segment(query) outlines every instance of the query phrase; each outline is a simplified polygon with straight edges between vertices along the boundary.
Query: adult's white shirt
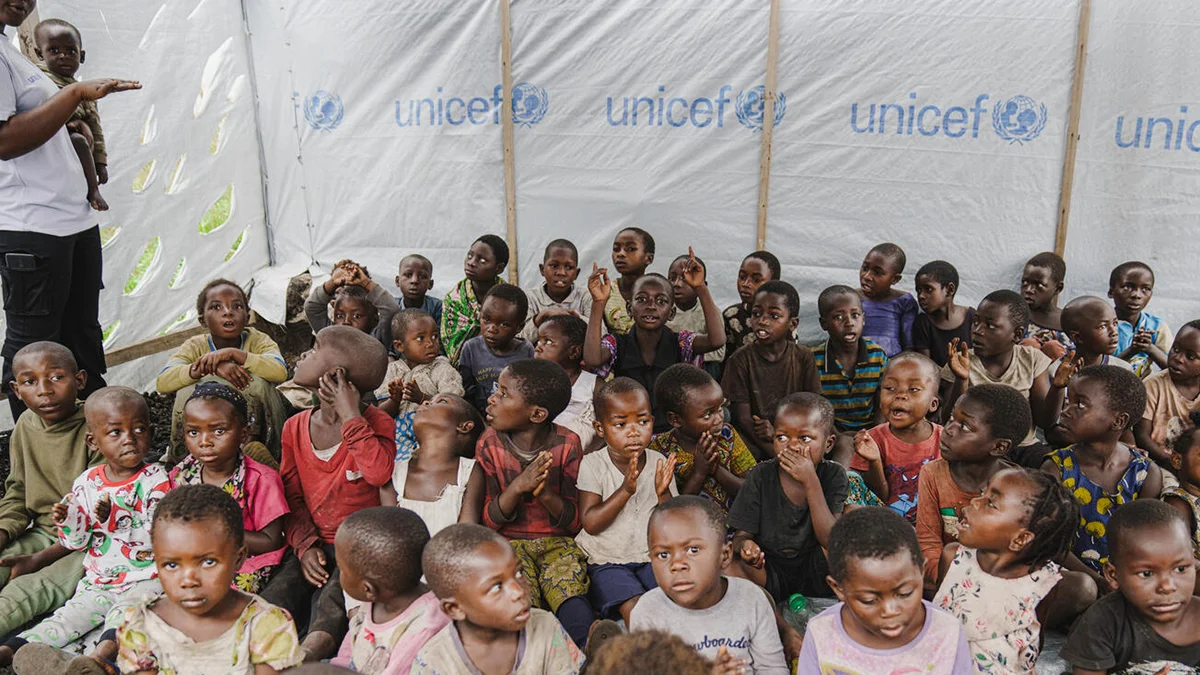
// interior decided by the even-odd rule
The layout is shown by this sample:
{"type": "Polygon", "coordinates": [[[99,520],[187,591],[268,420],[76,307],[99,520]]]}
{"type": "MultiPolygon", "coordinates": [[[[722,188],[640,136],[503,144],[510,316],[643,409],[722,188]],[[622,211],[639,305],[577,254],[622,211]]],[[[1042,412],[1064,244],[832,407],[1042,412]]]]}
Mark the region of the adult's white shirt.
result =
{"type": "MultiPolygon", "coordinates": [[[[64,124],[45,144],[21,156],[10,160],[0,160],[0,231],[28,231],[57,236],[69,236],[87,229],[95,224],[87,198],[86,179],[64,124]]],[[[0,120],[7,120],[18,114],[34,109],[58,92],[58,87],[14,47],[6,35],[0,35],[0,120]]]]}

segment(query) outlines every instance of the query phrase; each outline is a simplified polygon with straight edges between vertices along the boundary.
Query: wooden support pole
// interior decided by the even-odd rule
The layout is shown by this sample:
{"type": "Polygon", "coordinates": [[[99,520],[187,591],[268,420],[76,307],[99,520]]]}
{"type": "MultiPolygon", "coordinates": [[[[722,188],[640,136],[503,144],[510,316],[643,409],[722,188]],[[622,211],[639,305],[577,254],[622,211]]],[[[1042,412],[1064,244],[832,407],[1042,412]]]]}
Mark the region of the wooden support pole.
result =
{"type": "Polygon", "coordinates": [[[106,365],[110,368],[175,348],[181,345],[187,340],[197,335],[203,334],[208,330],[203,326],[198,325],[183,330],[175,331],[151,338],[107,352],[105,356],[106,365]]]}
{"type": "Polygon", "coordinates": [[[771,0],[770,5],[768,46],[763,107],[762,141],[760,159],[760,172],[757,220],[757,250],[765,249],[766,241],[770,175],[775,104],[777,87],[777,75],[780,22],[781,0],[771,0]]]}
{"type": "Polygon", "coordinates": [[[1084,86],[1087,53],[1089,38],[1092,0],[1081,0],[1077,36],[1077,43],[1070,103],[1065,154],[1063,167],[1054,250],[1060,256],[1064,255],[1068,229],[1079,134],[1079,128],[1084,86]]]}
{"type": "Polygon", "coordinates": [[[506,239],[509,249],[508,279],[511,284],[519,284],[519,263],[517,243],[517,234],[514,147],[514,125],[512,117],[512,91],[513,87],[512,66],[512,48],[510,0],[500,0],[502,90],[501,112],[506,212],[506,239]]]}

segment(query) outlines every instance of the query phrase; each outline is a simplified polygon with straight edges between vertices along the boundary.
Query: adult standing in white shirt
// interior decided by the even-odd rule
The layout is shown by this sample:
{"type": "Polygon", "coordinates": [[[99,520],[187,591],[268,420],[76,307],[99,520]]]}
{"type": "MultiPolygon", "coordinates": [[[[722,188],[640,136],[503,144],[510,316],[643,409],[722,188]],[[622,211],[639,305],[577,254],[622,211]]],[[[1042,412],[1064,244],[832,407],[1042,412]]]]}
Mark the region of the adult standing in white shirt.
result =
{"type": "MultiPolygon", "coordinates": [[[[102,287],[102,257],[98,227],[90,212],[85,177],[64,125],[81,102],[99,100],[110,93],[140,88],[137,82],[114,79],[99,79],[71,84],[61,90],[13,46],[9,29],[15,30],[34,10],[38,0],[0,0],[0,278],[6,322],[6,335],[0,355],[4,359],[2,383],[12,382],[11,359],[22,346],[45,339],[67,345],[89,377],[83,395],[104,386],[105,363],[98,314],[99,291],[102,287]]],[[[25,408],[15,396],[8,396],[15,419],[25,408]]]]}

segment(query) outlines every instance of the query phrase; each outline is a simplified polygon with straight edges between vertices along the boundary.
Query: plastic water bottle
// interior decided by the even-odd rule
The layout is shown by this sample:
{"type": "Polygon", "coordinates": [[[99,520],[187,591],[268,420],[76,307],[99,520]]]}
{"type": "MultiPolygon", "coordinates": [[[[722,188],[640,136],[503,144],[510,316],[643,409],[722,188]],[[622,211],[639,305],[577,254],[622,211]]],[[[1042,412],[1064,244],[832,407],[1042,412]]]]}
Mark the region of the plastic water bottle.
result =
{"type": "Polygon", "coordinates": [[[806,631],[806,626],[809,619],[814,615],[810,608],[806,597],[798,593],[790,596],[787,605],[782,611],[783,617],[787,624],[797,631],[803,636],[806,631]]]}

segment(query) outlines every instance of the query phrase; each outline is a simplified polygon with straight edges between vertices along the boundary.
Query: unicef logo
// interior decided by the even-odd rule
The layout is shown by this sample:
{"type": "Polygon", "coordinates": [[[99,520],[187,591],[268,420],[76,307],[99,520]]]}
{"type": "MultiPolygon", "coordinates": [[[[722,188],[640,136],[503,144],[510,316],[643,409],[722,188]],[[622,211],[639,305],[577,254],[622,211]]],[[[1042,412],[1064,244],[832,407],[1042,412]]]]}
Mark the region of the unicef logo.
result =
{"type": "Polygon", "coordinates": [[[993,127],[999,137],[1011,143],[1021,144],[1036,139],[1045,128],[1048,118],[1047,108],[1044,104],[1040,104],[1031,98],[1023,95],[1017,95],[995,106],[993,110],[993,127]]]}
{"type": "Polygon", "coordinates": [[[544,117],[548,109],[548,99],[545,89],[526,82],[522,82],[515,85],[512,92],[512,106],[513,122],[525,127],[529,127],[541,121],[544,117]]]}
{"type": "Polygon", "coordinates": [[[304,117],[313,129],[325,131],[332,130],[339,126],[343,119],[344,113],[344,106],[341,97],[323,90],[319,90],[305,99],[303,105],[304,117]]]}
{"type": "MultiPolygon", "coordinates": [[[[739,121],[744,127],[752,130],[761,131],[763,127],[765,104],[765,89],[762,84],[747,91],[740,91],[736,99],[736,114],[739,121]]],[[[786,111],[786,97],[783,92],[777,92],[775,96],[773,122],[777,126],[781,123],[786,111]]]]}

